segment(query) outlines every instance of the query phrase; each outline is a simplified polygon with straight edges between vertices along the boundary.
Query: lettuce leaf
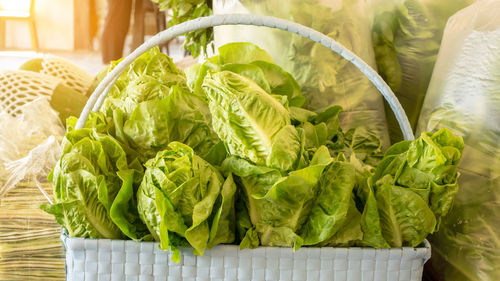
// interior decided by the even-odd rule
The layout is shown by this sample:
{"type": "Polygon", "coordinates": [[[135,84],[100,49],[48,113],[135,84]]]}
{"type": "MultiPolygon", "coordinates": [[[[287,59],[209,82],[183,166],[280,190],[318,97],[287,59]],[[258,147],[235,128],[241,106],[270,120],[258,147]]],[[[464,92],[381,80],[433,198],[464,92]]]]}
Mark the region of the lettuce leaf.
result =
{"type": "Polygon", "coordinates": [[[212,129],[210,125],[211,118],[207,105],[202,98],[180,87],[174,85],[171,88],[169,94],[166,98],[159,100],[150,100],[142,102],[136,107],[129,118],[123,123],[123,133],[127,141],[142,157],[144,161],[155,156],[157,152],[166,149],[169,143],[173,141],[178,141],[186,144],[192,147],[202,157],[208,154],[219,141],[218,137],[212,129]]]}
{"type": "Polygon", "coordinates": [[[55,215],[59,223],[68,230],[69,234],[75,237],[102,238],[120,238],[124,235],[135,240],[151,240],[151,236],[147,228],[139,218],[137,209],[135,193],[142,179],[143,169],[137,158],[136,153],[125,144],[109,136],[115,132],[115,128],[111,118],[107,118],[101,113],[92,112],[83,129],[75,130],[76,118],[69,118],[67,124],[68,131],[63,141],[63,154],[48,179],[53,182],[56,196],[56,205],[51,206],[46,205],[41,208],[55,215]]]}
{"type": "Polygon", "coordinates": [[[280,130],[290,124],[290,120],[288,112],[281,104],[252,81],[240,75],[227,71],[222,71],[205,78],[203,88],[207,94],[209,101],[209,107],[212,114],[214,130],[226,145],[230,153],[247,159],[259,165],[265,164],[271,153],[275,138],[280,130]]]}
{"type": "Polygon", "coordinates": [[[110,210],[110,216],[112,220],[126,236],[134,240],[140,240],[147,241],[154,240],[147,227],[140,219],[137,208],[137,204],[136,193],[143,175],[143,174],[135,170],[128,170],[118,171],[117,174],[123,183],[119,191],[114,200],[110,210]]]}
{"type": "Polygon", "coordinates": [[[386,248],[390,247],[382,234],[382,227],[377,202],[371,181],[373,179],[369,178],[361,181],[355,190],[356,192],[357,205],[361,206],[360,208],[362,211],[360,223],[363,234],[363,238],[359,245],[380,248],[386,248]]]}
{"type": "Polygon", "coordinates": [[[329,239],[337,233],[342,227],[346,221],[349,208],[351,203],[353,192],[356,182],[355,168],[348,163],[335,161],[327,167],[321,176],[319,184],[320,190],[318,196],[318,200],[316,201],[306,222],[299,232],[304,241],[304,245],[315,245],[329,239]]]}
{"type": "Polygon", "coordinates": [[[407,246],[416,247],[423,241],[428,234],[433,232],[436,224],[436,218],[424,200],[417,194],[408,189],[384,183],[378,186],[375,195],[377,201],[382,231],[384,237],[391,247],[398,247],[407,246]]]}
{"type": "Polygon", "coordinates": [[[201,87],[206,76],[211,72],[229,71],[246,77],[253,81],[267,93],[276,96],[277,99],[284,99],[289,106],[301,107],[305,103],[305,99],[302,94],[300,87],[291,74],[283,70],[280,66],[276,65],[271,57],[266,51],[251,43],[238,42],[223,45],[218,49],[219,55],[209,58],[201,65],[197,65],[190,67],[187,71],[189,75],[188,83],[193,91],[198,94],[202,92],[201,87]]]}

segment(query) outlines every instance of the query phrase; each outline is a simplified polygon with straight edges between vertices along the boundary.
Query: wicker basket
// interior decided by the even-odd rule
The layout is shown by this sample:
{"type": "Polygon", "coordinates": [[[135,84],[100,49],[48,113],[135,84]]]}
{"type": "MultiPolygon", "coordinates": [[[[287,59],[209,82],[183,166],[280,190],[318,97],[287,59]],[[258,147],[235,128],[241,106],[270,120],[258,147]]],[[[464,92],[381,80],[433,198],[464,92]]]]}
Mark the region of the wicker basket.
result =
{"type": "MultiPolygon", "coordinates": [[[[172,262],[170,252],[159,250],[159,243],[115,240],[72,238],[63,233],[61,237],[66,249],[66,262],[67,280],[77,281],[124,281],[195,280],[199,281],[234,280],[250,280],[343,281],[419,281],[422,277],[423,264],[430,258],[430,245],[426,240],[420,248],[409,248],[376,249],[370,248],[303,248],[295,252],[290,248],[264,247],[242,250],[236,245],[220,245],[206,251],[204,256],[194,256],[191,249],[181,249],[182,257],[179,264],[172,262]]],[[[243,14],[209,16],[182,23],[157,34],[126,57],[103,79],[90,98],[79,118],[76,128],[82,128],[91,110],[98,110],[112,85],[117,78],[128,66],[131,62],[151,48],[184,33],[204,28],[225,25],[251,25],[272,27],[295,33],[322,44],[339,54],[359,68],[380,91],[391,107],[401,127],[405,140],[415,139],[404,111],[389,87],[377,73],[357,56],[328,36],[296,23],[272,17],[243,14]]]]}
{"type": "Polygon", "coordinates": [[[170,252],[159,250],[159,242],[137,242],[130,240],[118,240],[71,238],[63,234],[61,238],[66,248],[66,262],[67,280],[78,281],[102,281],[106,280],[117,281],[223,281],[262,281],[327,281],[336,280],[361,281],[421,281],[423,265],[430,257],[430,245],[426,240],[421,248],[400,248],[384,249],[362,248],[333,248],[329,247],[319,248],[302,248],[295,252],[290,248],[265,247],[241,250],[235,245],[220,245],[206,251],[203,256],[194,256],[191,249],[181,249],[181,261],[177,263],[172,262],[170,252]]]}

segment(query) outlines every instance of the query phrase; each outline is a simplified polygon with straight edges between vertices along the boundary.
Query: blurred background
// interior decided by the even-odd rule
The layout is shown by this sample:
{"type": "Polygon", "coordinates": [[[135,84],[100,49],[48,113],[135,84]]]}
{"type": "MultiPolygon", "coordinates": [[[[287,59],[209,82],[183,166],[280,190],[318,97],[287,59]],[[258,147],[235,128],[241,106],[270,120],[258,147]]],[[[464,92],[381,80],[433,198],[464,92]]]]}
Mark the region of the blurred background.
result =
{"type": "MultiPolygon", "coordinates": [[[[149,0],[123,1],[91,0],[0,0],[0,69],[16,69],[29,59],[40,57],[42,53],[48,53],[70,60],[94,76],[110,58],[103,61],[101,40],[109,4],[113,6],[113,2],[120,2],[122,17],[121,22],[114,25],[125,25],[126,31],[123,47],[123,54],[127,54],[150,36],[165,28],[167,16],[165,11],[159,11],[158,5],[149,0]],[[124,18],[127,13],[127,4],[130,24],[124,18]]],[[[182,43],[182,37],[169,42],[168,54],[177,61],[185,55],[180,47],[182,43]]],[[[116,18],[117,12],[110,16],[116,18]]],[[[114,28],[123,30],[123,26],[114,28]]]]}

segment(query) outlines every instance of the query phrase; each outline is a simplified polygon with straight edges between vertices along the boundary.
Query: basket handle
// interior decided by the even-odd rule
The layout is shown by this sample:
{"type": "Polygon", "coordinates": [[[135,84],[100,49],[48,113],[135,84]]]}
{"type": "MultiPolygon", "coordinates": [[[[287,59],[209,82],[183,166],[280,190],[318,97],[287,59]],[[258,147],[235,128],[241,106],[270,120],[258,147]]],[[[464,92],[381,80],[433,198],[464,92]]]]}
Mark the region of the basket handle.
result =
{"type": "Polygon", "coordinates": [[[111,87],[122,72],[138,57],[150,49],[180,35],[193,31],[206,28],[224,25],[244,25],[263,26],[280,29],[286,31],[297,34],[321,44],[337,53],[357,67],[375,86],[380,92],[388,103],[395,115],[403,134],[405,140],[413,140],[414,136],[409,122],[404,110],[394,94],[389,87],[376,71],[355,54],[328,36],[311,28],[293,22],[278,18],[268,16],[245,14],[224,14],[198,18],[179,24],[160,32],[145,42],[122,60],[101,82],[91,95],[80,116],[75,128],[78,129],[83,128],[91,110],[98,111],[111,87]]]}

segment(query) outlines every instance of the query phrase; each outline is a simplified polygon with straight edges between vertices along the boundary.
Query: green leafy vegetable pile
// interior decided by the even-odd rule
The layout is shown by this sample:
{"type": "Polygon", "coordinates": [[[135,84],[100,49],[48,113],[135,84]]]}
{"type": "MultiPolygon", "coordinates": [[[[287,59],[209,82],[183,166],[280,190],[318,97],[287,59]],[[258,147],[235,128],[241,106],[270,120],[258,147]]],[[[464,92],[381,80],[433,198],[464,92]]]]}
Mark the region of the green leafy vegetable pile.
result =
{"type": "Polygon", "coordinates": [[[75,118],[69,119],[63,154],[50,176],[55,188],[56,205],[42,207],[56,216],[57,221],[74,237],[149,240],[161,241],[161,249],[174,251],[174,261],[179,259],[178,247],[191,246],[198,255],[220,243],[239,244],[241,249],[263,246],[299,247],[304,246],[358,246],[385,247],[418,246],[428,234],[437,230],[442,216],[448,212],[458,187],[456,167],[463,148],[463,140],[444,128],[435,134],[425,133],[416,140],[395,144],[383,155],[378,136],[361,127],[343,131],[338,117],[342,110],[338,105],[315,112],[301,108],[306,102],[297,83],[291,75],[275,64],[268,53],[251,43],[231,43],[221,47],[218,55],[188,69],[186,75],[175,67],[170,59],[155,48],[141,56],[120,76],[100,112],[92,113],[83,129],[74,129],[75,118]]]}

